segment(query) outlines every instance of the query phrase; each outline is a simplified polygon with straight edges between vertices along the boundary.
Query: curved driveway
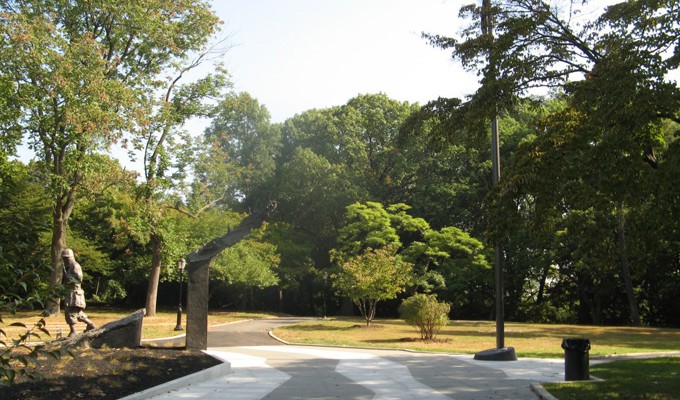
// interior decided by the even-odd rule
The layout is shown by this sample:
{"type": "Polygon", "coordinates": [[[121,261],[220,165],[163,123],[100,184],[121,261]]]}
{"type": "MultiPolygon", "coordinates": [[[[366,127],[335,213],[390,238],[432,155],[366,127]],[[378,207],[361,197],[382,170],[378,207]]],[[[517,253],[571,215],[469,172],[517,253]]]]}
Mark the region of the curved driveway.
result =
{"type": "Polygon", "coordinates": [[[385,350],[308,346],[286,345],[271,338],[267,333],[278,326],[304,321],[300,317],[257,320],[227,324],[210,328],[208,338],[208,353],[232,364],[230,374],[167,393],[153,399],[176,399],[191,398],[245,400],[271,399],[276,400],[307,399],[428,399],[436,400],[455,399],[538,399],[529,387],[533,381],[561,381],[563,372],[563,360],[526,360],[514,362],[482,362],[473,360],[471,356],[385,350]]]}

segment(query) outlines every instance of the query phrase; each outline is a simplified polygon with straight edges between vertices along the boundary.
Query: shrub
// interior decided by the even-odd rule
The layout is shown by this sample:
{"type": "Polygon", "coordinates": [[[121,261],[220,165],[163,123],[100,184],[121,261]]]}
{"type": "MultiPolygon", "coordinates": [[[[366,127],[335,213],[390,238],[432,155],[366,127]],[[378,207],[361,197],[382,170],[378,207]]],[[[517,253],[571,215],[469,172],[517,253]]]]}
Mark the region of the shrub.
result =
{"type": "Polygon", "coordinates": [[[5,271],[0,276],[0,387],[13,384],[17,376],[25,376],[31,379],[40,378],[40,357],[49,356],[57,359],[67,352],[67,349],[61,347],[53,350],[32,344],[31,341],[42,341],[50,336],[43,318],[31,326],[20,322],[15,322],[8,325],[3,321],[3,316],[15,314],[16,310],[20,307],[32,309],[33,304],[43,304],[41,298],[60,298],[65,292],[60,285],[53,291],[41,293],[36,283],[39,279],[38,272],[33,268],[23,268],[19,266],[7,264],[0,251],[0,271],[5,271]]]}
{"type": "Polygon", "coordinates": [[[443,326],[448,323],[448,317],[451,307],[450,303],[441,302],[437,300],[436,295],[416,294],[403,301],[399,308],[400,316],[407,324],[416,326],[420,330],[421,339],[426,340],[432,340],[443,326]]]}

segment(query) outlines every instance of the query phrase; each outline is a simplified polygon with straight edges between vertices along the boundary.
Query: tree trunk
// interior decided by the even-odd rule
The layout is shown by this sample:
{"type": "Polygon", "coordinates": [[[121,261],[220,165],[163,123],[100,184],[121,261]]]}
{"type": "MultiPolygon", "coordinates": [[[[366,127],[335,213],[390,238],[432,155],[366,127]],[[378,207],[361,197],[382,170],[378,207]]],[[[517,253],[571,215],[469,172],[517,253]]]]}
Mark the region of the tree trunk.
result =
{"type": "Polygon", "coordinates": [[[162,242],[159,236],[155,234],[151,234],[152,256],[152,261],[148,284],[146,299],[146,316],[156,316],[157,296],[161,266],[161,256],[162,242]]]}
{"type": "MultiPolygon", "coordinates": [[[[53,209],[53,229],[51,247],[51,266],[52,270],[50,274],[49,288],[53,290],[62,283],[63,275],[63,263],[61,257],[61,253],[66,247],[67,228],[68,220],[72,211],[75,199],[75,191],[72,189],[65,197],[64,201],[62,196],[57,201],[53,209]]],[[[48,300],[45,308],[42,314],[44,316],[50,316],[60,313],[60,298],[53,298],[48,300]]]]}
{"type": "Polygon", "coordinates": [[[577,273],[576,282],[577,280],[577,291],[579,300],[577,312],[577,324],[586,324],[593,323],[594,316],[592,315],[591,300],[589,296],[590,292],[590,280],[581,273],[577,273]]]}
{"type": "Polygon", "coordinates": [[[622,203],[618,206],[617,214],[618,226],[617,231],[618,243],[618,247],[623,278],[630,309],[631,322],[633,326],[641,326],[641,322],[639,308],[633,289],[629,263],[627,255],[625,228],[625,223],[624,204],[622,203]]]}
{"type": "Polygon", "coordinates": [[[539,286],[536,300],[536,304],[539,305],[543,303],[544,299],[544,294],[548,275],[550,271],[551,265],[547,261],[545,266],[541,272],[541,276],[539,282],[539,286]]]}
{"type": "Polygon", "coordinates": [[[589,303],[592,319],[592,323],[595,325],[602,325],[603,321],[602,320],[602,297],[600,293],[595,290],[589,303]]]}
{"type": "Polygon", "coordinates": [[[279,287],[278,290],[278,309],[279,313],[283,313],[284,309],[283,297],[284,299],[283,289],[279,287]]]}

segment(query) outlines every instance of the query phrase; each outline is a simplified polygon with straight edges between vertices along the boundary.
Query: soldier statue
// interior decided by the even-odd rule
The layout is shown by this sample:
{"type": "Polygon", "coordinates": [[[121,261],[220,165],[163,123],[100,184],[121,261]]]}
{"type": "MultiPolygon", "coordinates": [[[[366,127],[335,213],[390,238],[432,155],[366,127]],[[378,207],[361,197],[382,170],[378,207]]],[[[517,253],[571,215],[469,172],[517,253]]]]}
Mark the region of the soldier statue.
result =
{"type": "Polygon", "coordinates": [[[81,287],[83,276],[82,269],[79,263],[75,259],[73,251],[67,248],[62,251],[62,258],[64,265],[66,282],[70,290],[65,299],[65,319],[70,329],[69,337],[75,335],[75,326],[78,321],[86,323],[86,327],[85,332],[95,329],[95,325],[83,311],[86,307],[84,292],[81,287]]]}

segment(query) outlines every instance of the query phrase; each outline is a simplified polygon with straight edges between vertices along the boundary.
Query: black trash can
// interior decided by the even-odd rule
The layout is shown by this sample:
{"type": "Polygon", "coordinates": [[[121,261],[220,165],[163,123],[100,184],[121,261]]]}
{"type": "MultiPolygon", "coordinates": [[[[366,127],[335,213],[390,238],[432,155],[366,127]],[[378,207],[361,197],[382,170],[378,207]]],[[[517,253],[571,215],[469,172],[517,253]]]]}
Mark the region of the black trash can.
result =
{"type": "Polygon", "coordinates": [[[577,338],[564,338],[561,347],[565,350],[565,381],[584,380],[589,380],[589,351],[591,347],[589,339],[577,338]]]}

